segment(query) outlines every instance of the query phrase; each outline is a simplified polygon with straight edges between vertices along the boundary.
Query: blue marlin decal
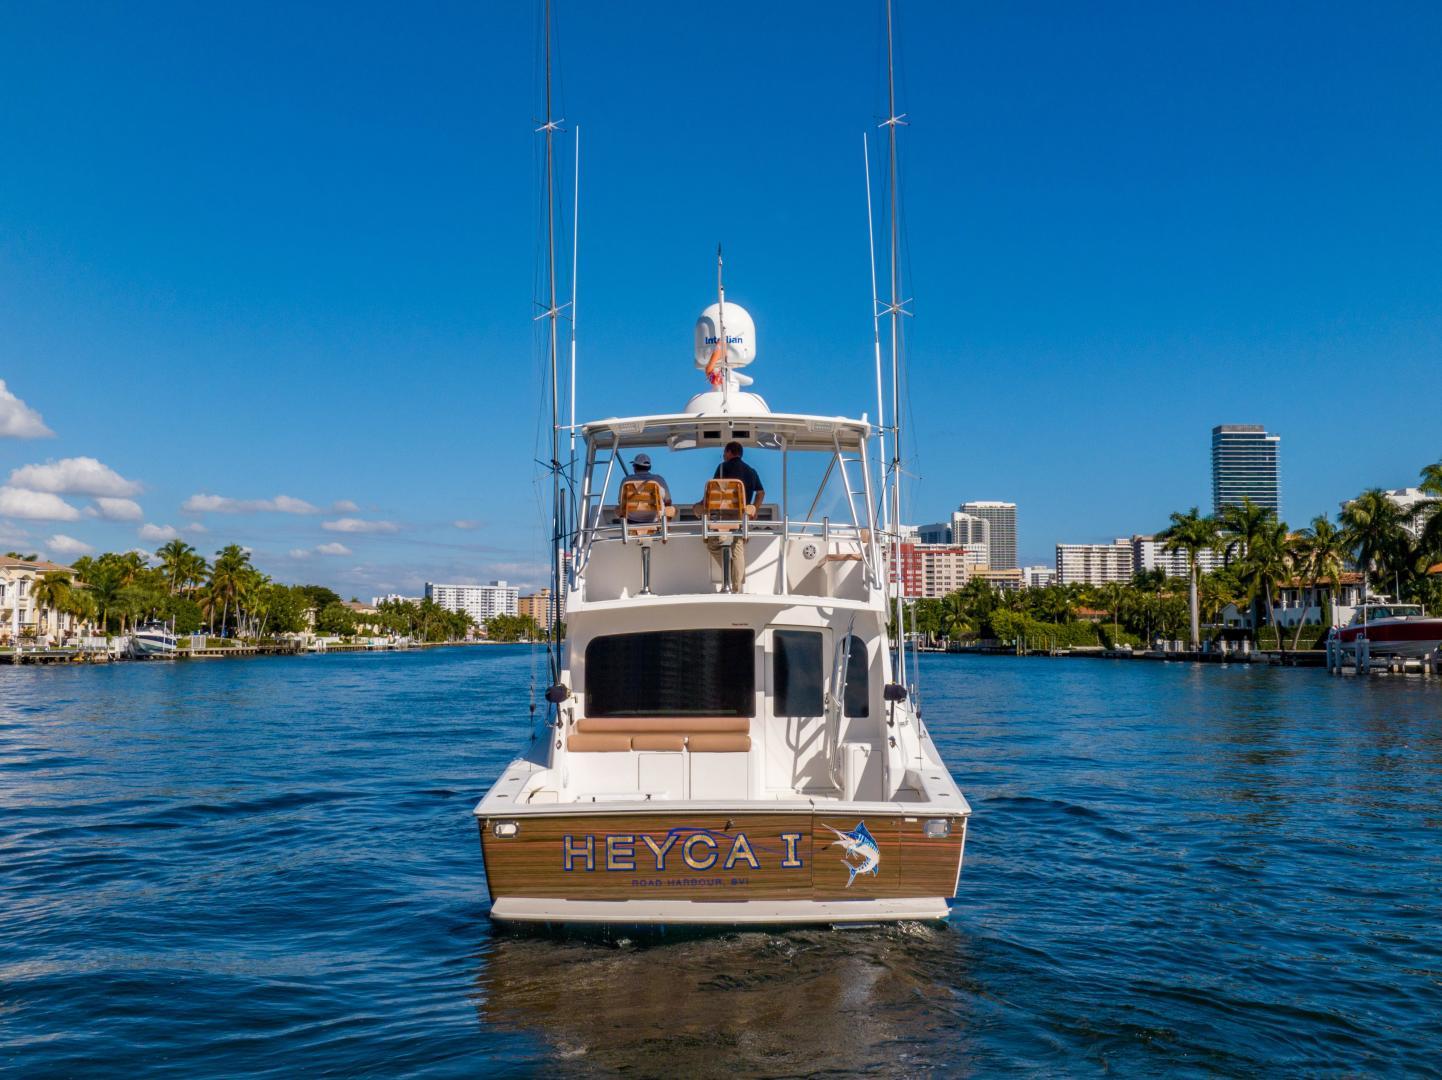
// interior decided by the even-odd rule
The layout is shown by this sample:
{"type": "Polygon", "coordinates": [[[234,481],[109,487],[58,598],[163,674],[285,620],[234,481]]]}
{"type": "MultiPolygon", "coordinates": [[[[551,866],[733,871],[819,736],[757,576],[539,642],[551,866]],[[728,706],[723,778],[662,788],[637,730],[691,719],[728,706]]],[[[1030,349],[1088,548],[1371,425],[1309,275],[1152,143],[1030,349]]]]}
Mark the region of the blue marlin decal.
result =
{"type": "Polygon", "coordinates": [[[831,846],[843,846],[843,862],[848,868],[850,875],[846,887],[849,888],[857,875],[862,873],[877,874],[881,857],[878,845],[861,820],[850,832],[843,832],[828,825],[822,825],[838,837],[831,846]]]}

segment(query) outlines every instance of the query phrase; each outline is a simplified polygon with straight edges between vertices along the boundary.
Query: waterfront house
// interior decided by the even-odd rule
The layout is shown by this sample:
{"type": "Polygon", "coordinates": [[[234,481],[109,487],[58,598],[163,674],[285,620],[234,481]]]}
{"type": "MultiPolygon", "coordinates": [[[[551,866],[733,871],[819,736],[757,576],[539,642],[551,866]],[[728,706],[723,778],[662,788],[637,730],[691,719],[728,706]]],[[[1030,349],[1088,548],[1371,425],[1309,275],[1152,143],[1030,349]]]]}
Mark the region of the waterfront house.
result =
{"type": "Polygon", "coordinates": [[[0,560],[0,645],[11,646],[20,643],[57,644],[80,632],[81,624],[72,614],[45,608],[35,601],[36,583],[47,574],[60,573],[73,582],[76,574],[71,567],[45,561],[3,556],[0,560]]]}
{"type": "MultiPolygon", "coordinates": [[[[1321,625],[1346,625],[1357,605],[1361,604],[1363,595],[1363,574],[1355,571],[1345,571],[1340,576],[1341,589],[1334,594],[1333,582],[1326,580],[1311,583],[1295,578],[1282,582],[1273,594],[1273,615],[1277,625],[1294,629],[1299,622],[1321,625]]],[[[1220,613],[1223,626],[1252,629],[1252,612],[1247,605],[1228,604],[1220,613]]]]}

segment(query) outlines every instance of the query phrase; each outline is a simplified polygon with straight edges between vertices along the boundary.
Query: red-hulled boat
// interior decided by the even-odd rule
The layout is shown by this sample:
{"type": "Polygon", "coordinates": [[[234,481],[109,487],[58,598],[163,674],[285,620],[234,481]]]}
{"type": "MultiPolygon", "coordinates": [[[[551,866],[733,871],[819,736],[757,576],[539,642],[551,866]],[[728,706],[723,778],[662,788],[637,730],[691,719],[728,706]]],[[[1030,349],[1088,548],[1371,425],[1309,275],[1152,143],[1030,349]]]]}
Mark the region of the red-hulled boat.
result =
{"type": "Polygon", "coordinates": [[[1359,606],[1350,624],[1334,631],[1338,643],[1345,652],[1354,652],[1358,638],[1366,638],[1371,654],[1419,658],[1442,650],[1442,618],[1426,616],[1422,605],[1393,603],[1380,601],[1359,606]]]}

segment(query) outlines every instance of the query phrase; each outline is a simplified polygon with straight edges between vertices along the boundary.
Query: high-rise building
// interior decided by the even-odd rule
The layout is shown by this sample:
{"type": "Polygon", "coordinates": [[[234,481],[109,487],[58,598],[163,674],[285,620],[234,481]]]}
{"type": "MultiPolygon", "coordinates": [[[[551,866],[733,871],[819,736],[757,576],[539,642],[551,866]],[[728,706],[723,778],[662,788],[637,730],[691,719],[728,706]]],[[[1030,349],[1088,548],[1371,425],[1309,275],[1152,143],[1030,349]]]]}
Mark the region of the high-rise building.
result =
{"type": "Polygon", "coordinates": [[[961,588],[967,581],[971,572],[970,552],[963,546],[903,543],[900,548],[903,595],[912,598],[923,597],[940,598],[961,588]]]}
{"type": "Polygon", "coordinates": [[[519,588],[504,581],[493,581],[485,585],[458,585],[425,583],[425,596],[440,606],[449,610],[465,612],[482,625],[486,620],[501,615],[514,615],[518,613],[519,588]]]}
{"type": "Polygon", "coordinates": [[[1017,507],[1015,503],[992,501],[963,502],[959,511],[962,515],[978,518],[987,523],[987,538],[989,545],[989,566],[993,569],[1018,569],[1017,548],[1017,507]]]}
{"type": "Polygon", "coordinates": [[[1134,569],[1132,542],[1126,538],[1118,538],[1110,544],[1056,544],[1056,584],[1061,585],[1078,584],[1099,585],[1111,582],[1128,582],[1132,578],[1134,569]]]}
{"type": "Polygon", "coordinates": [[[973,570],[970,575],[970,579],[985,581],[994,588],[1002,590],[1016,590],[1022,587],[1022,571],[1018,568],[1004,569],[988,568],[973,570]]]}
{"type": "Polygon", "coordinates": [[[536,593],[519,597],[518,601],[517,614],[531,617],[543,629],[550,626],[552,619],[560,616],[549,587],[542,587],[536,593]]]}
{"type": "Polygon", "coordinates": [[[990,526],[987,520],[955,510],[949,520],[916,527],[916,542],[925,545],[952,545],[966,548],[970,565],[977,567],[990,567],[990,526]]]}
{"type": "MultiPolygon", "coordinates": [[[[1190,566],[1187,554],[1181,550],[1168,552],[1165,548],[1165,541],[1150,535],[1135,535],[1131,538],[1134,571],[1150,571],[1161,568],[1168,577],[1190,578],[1190,566]]],[[[1210,573],[1223,565],[1223,557],[1219,552],[1208,550],[1199,553],[1198,561],[1200,572],[1210,573]]]]}
{"type": "MultiPolygon", "coordinates": [[[[1439,512],[1438,505],[1442,503],[1442,498],[1426,493],[1417,487],[1386,490],[1384,494],[1388,500],[1394,504],[1402,514],[1402,527],[1416,539],[1420,539],[1423,530],[1432,514],[1439,512]]],[[[1343,503],[1344,510],[1347,504],[1343,503]]]]}
{"type": "Polygon", "coordinates": [[[1212,475],[1214,512],[1220,512],[1224,507],[1240,505],[1246,498],[1258,506],[1280,513],[1278,456],[1280,436],[1266,432],[1262,425],[1218,425],[1212,429],[1212,475]]]}
{"type": "Polygon", "coordinates": [[[1054,567],[1041,564],[1021,568],[1022,584],[1023,588],[1043,588],[1056,584],[1056,571],[1054,567]]]}

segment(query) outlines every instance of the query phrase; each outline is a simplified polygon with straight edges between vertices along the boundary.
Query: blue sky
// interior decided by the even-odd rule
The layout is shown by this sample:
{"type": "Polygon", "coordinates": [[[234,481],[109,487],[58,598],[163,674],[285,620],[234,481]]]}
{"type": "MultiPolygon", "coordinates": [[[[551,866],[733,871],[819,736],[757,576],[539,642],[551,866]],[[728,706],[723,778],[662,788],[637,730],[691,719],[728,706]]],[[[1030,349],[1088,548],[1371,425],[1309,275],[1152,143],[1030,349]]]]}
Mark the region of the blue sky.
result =
{"type": "MultiPolygon", "coordinates": [[[[417,591],[422,580],[540,579],[543,560],[536,468],[542,386],[536,333],[538,17],[530,5],[0,5],[0,433],[0,545],[52,554],[146,546],[175,529],[206,552],[234,539],[279,580],[326,582],[348,595],[417,591]]],[[[904,204],[906,216],[915,520],[935,520],[965,498],[1019,502],[1022,559],[1050,563],[1053,545],[1158,529],[1170,510],[1209,503],[1208,434],[1214,423],[1262,423],[1282,435],[1283,514],[1297,524],[1369,485],[1402,486],[1442,453],[1436,382],[1442,343],[1442,10],[1435,5],[906,4],[901,9],[904,204]]],[[[868,4],[612,5],[560,4],[559,113],[583,130],[579,319],[584,416],[678,409],[699,384],[689,356],[692,320],[712,295],[715,243],[726,244],[728,290],[758,321],[757,387],[778,410],[874,412],[860,135],[884,116],[878,9],[868,4]]]]}

